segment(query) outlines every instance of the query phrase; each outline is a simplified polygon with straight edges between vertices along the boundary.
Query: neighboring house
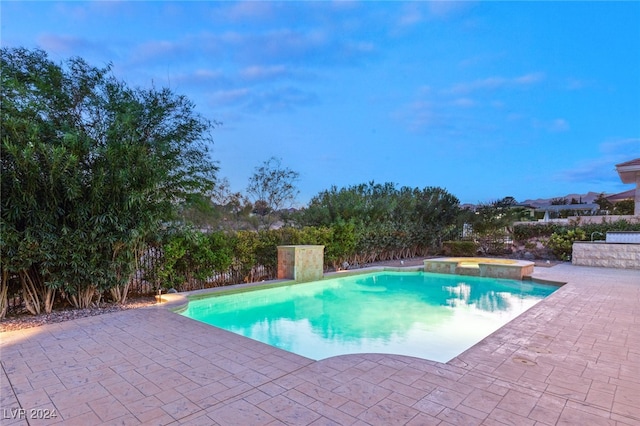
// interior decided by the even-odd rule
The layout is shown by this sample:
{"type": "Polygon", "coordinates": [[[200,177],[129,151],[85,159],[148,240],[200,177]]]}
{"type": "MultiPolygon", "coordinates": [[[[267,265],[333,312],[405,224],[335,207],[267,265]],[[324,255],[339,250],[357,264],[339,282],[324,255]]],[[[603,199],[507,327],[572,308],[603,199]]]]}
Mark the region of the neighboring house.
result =
{"type": "Polygon", "coordinates": [[[614,204],[621,201],[632,200],[634,199],[635,193],[635,189],[630,190],[619,193],[610,195],[605,197],[605,199],[614,204]]]}
{"type": "Polygon", "coordinates": [[[599,204],[567,204],[565,205],[553,205],[543,206],[537,209],[536,208],[536,212],[544,212],[544,217],[541,221],[547,222],[553,216],[557,217],[561,212],[566,211],[570,211],[572,216],[575,215],[579,216],[582,215],[594,215],[599,209],[599,204]]]}
{"type": "Polygon", "coordinates": [[[636,186],[633,197],[635,202],[634,215],[636,216],[640,216],[640,158],[639,158],[622,163],[616,165],[616,169],[623,183],[630,184],[635,184],[636,186]]]}
{"type": "MultiPolygon", "coordinates": [[[[536,207],[528,204],[518,203],[513,206],[514,208],[518,208],[522,209],[523,213],[524,213],[523,216],[528,216],[529,220],[535,220],[535,217],[536,207]]],[[[523,218],[519,219],[523,221],[523,218]]]]}

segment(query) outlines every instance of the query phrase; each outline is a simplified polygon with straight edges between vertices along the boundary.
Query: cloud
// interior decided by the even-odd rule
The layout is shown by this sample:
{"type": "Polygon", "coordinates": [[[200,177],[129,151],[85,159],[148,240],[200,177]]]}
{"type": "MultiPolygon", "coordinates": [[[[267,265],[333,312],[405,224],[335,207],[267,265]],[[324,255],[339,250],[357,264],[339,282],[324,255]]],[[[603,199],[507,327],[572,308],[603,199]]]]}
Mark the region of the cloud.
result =
{"type": "Polygon", "coordinates": [[[100,43],[90,41],[84,38],[66,35],[60,35],[46,34],[39,37],[37,41],[40,47],[46,51],[53,54],[69,56],[75,56],[88,53],[89,52],[103,52],[105,47],[100,43]]]}
{"type": "Polygon", "coordinates": [[[463,12],[467,10],[472,4],[472,2],[466,1],[431,0],[430,0],[428,4],[429,11],[431,15],[437,18],[444,19],[459,15],[463,12]]]}
{"type": "Polygon", "coordinates": [[[290,74],[285,66],[281,65],[267,66],[258,65],[254,65],[245,68],[239,71],[239,74],[242,79],[254,81],[257,80],[261,80],[278,78],[287,76],[290,74]]]}
{"type": "Polygon", "coordinates": [[[284,87],[262,92],[254,93],[250,101],[247,106],[251,112],[259,112],[272,113],[288,111],[300,106],[309,106],[318,102],[317,94],[292,87],[284,87]]]}
{"type": "Polygon", "coordinates": [[[318,97],[315,93],[303,90],[293,87],[283,87],[266,90],[253,89],[248,87],[236,88],[238,89],[216,91],[209,96],[209,100],[215,108],[235,108],[240,109],[247,113],[275,113],[289,111],[301,106],[308,106],[318,103],[318,97]]]}
{"type": "Polygon", "coordinates": [[[249,88],[238,88],[230,90],[221,90],[213,92],[209,97],[211,102],[217,107],[234,106],[246,103],[246,101],[250,96],[251,92],[249,88]]]}
{"type": "Polygon", "coordinates": [[[569,123],[564,119],[560,118],[556,118],[556,119],[548,121],[542,121],[535,119],[532,121],[532,125],[534,128],[541,129],[545,130],[549,132],[555,133],[568,131],[570,128],[569,123]]]}
{"type": "Polygon", "coordinates": [[[616,157],[621,159],[621,162],[628,161],[632,159],[640,157],[640,139],[636,138],[629,138],[625,139],[621,139],[609,141],[602,143],[599,148],[604,155],[616,157]]]}
{"type": "Polygon", "coordinates": [[[260,20],[264,20],[268,18],[272,18],[274,16],[273,3],[261,1],[251,1],[247,2],[242,2],[234,3],[229,7],[220,11],[215,11],[227,19],[235,21],[260,20]]]}
{"type": "Polygon", "coordinates": [[[579,182],[605,185],[606,184],[620,186],[621,182],[614,165],[640,157],[640,139],[634,138],[625,139],[609,141],[600,144],[600,152],[602,153],[599,157],[595,158],[586,159],[580,162],[573,167],[559,172],[556,177],[561,180],[571,182],[579,182]]]}
{"type": "Polygon", "coordinates": [[[616,183],[620,183],[620,179],[615,170],[615,163],[606,158],[585,160],[577,164],[575,167],[561,171],[556,175],[556,179],[569,182],[589,183],[593,184],[616,183]]]}
{"type": "Polygon", "coordinates": [[[580,79],[574,78],[568,78],[564,83],[563,88],[566,90],[574,91],[575,90],[580,90],[588,87],[592,85],[592,82],[587,80],[580,79]]]}
{"type": "Polygon", "coordinates": [[[508,78],[497,76],[489,77],[482,79],[475,80],[470,82],[459,83],[444,91],[453,94],[466,94],[482,90],[494,90],[519,87],[524,87],[533,85],[544,80],[544,73],[530,73],[518,77],[508,78]]]}
{"type": "Polygon", "coordinates": [[[179,58],[183,58],[190,53],[189,45],[181,41],[156,40],[143,43],[133,48],[130,57],[132,63],[137,64],[155,61],[159,59],[171,58],[172,62],[179,58]]]}
{"type": "Polygon", "coordinates": [[[475,107],[477,103],[473,100],[469,98],[458,98],[451,101],[451,105],[458,107],[466,108],[475,107]]]}
{"type": "Polygon", "coordinates": [[[400,28],[405,28],[412,27],[424,21],[424,15],[420,7],[420,3],[407,3],[403,8],[399,17],[398,16],[397,25],[400,28]]]}

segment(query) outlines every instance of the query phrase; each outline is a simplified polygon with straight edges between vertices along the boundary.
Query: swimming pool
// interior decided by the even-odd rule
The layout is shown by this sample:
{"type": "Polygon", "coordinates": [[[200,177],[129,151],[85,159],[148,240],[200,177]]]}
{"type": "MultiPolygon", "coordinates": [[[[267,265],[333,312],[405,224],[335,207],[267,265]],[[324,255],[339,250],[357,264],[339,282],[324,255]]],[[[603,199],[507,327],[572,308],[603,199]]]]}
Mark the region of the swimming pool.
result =
{"type": "Polygon", "coordinates": [[[556,286],[521,281],[417,272],[380,272],[327,279],[315,282],[260,289],[191,300],[183,315],[315,360],[348,353],[389,353],[413,356],[443,362],[448,361],[484,338],[556,290],[556,286]]]}

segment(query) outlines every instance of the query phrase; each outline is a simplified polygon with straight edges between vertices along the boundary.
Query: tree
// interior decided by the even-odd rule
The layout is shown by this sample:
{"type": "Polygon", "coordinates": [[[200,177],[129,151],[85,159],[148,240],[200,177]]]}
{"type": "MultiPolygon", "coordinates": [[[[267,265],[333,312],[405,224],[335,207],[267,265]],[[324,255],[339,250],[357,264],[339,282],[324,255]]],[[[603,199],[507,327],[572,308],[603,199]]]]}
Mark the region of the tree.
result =
{"type": "Polygon", "coordinates": [[[377,184],[370,182],[338,190],[336,186],[320,193],[312,199],[307,209],[299,213],[297,220],[300,225],[331,227],[353,227],[356,238],[356,260],[360,263],[423,255],[438,249],[443,239],[456,228],[459,214],[459,200],[445,190],[437,187],[427,187],[423,189],[404,187],[397,189],[394,183],[377,184]]]}
{"type": "Polygon", "coordinates": [[[2,190],[0,231],[2,235],[1,262],[3,273],[19,276],[29,311],[36,313],[51,310],[55,292],[60,291],[74,306],[85,307],[106,291],[117,301],[125,302],[128,287],[147,238],[175,216],[178,206],[195,193],[206,193],[214,187],[217,166],[208,156],[209,132],[215,124],[196,113],[193,102],[166,89],[131,88],[111,75],[109,66],[102,68],[92,67],[80,58],[72,58],[61,64],[51,62],[44,51],[2,48],[1,53],[1,144],[2,190]]]}
{"type": "Polygon", "coordinates": [[[568,203],[567,199],[563,197],[555,197],[557,198],[552,198],[550,204],[553,205],[567,205],[568,203]]]}
{"type": "Polygon", "coordinates": [[[604,193],[600,193],[596,199],[594,201],[595,204],[598,204],[600,210],[610,212],[613,210],[613,203],[607,199],[604,193]]]}
{"type": "Polygon", "coordinates": [[[615,203],[613,207],[613,214],[620,215],[634,215],[635,203],[634,199],[625,199],[627,200],[622,200],[615,203]]]}
{"type": "Polygon", "coordinates": [[[525,210],[520,207],[516,207],[516,200],[512,197],[505,197],[505,198],[486,204],[479,204],[476,208],[475,214],[470,219],[473,230],[480,244],[482,251],[488,254],[493,253],[500,254],[504,249],[504,240],[508,233],[512,232],[512,226],[515,221],[521,219],[525,214],[525,210]]]}
{"type": "Polygon", "coordinates": [[[299,192],[296,186],[296,182],[299,177],[299,173],[283,166],[280,159],[272,157],[260,166],[256,167],[254,173],[251,177],[248,185],[247,192],[253,201],[254,207],[254,213],[258,215],[259,219],[258,228],[269,229],[275,222],[278,218],[277,213],[281,210],[292,206],[299,192]]]}

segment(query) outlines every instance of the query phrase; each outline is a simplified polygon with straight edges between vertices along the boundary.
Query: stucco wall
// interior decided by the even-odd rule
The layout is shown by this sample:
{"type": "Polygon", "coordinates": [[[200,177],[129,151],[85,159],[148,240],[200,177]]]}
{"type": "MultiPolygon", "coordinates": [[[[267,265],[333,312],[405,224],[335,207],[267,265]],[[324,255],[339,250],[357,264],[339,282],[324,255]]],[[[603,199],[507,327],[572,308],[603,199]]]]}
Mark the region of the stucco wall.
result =
{"type": "Polygon", "coordinates": [[[640,269],[640,244],[612,244],[600,242],[577,242],[573,244],[572,264],[582,266],[590,266],[605,267],[625,269],[640,269]]]}

